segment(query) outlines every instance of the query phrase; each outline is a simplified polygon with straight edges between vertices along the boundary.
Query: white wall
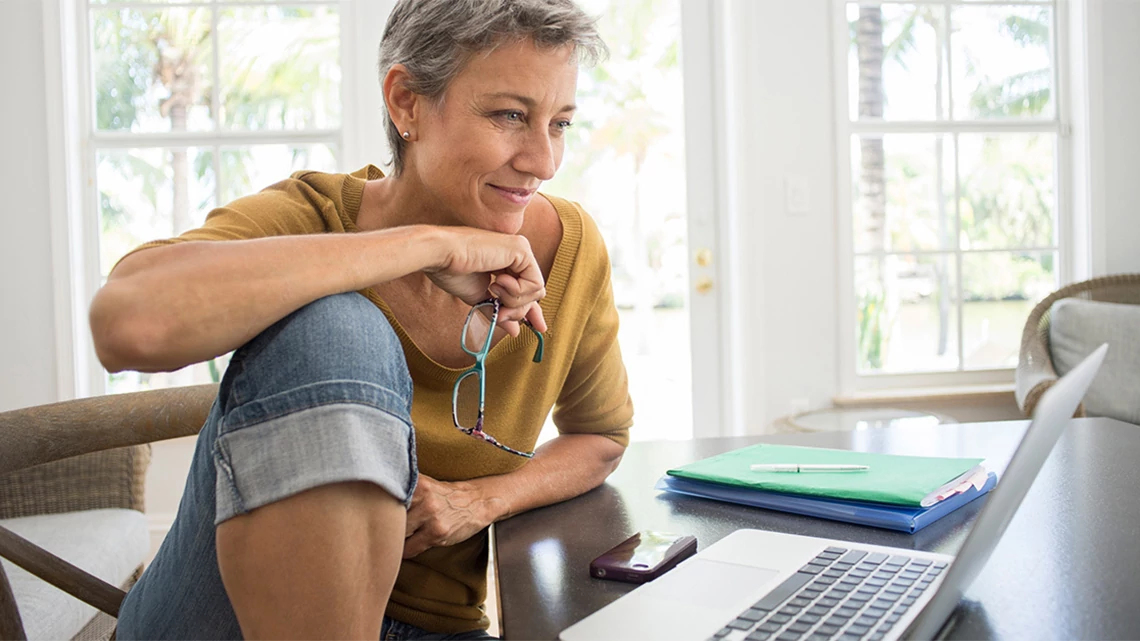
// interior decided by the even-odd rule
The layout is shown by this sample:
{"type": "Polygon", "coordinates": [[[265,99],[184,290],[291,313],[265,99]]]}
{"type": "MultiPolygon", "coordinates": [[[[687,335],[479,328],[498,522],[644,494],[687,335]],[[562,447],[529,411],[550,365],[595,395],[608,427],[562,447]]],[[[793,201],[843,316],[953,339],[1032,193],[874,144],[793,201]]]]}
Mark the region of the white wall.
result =
{"type": "Polygon", "coordinates": [[[1102,53],[1104,68],[1103,82],[1104,156],[1105,258],[1106,273],[1140,273],[1140,36],[1140,0],[1103,0],[1102,53]]]}
{"type": "Polygon", "coordinates": [[[49,216],[48,167],[48,130],[41,0],[5,0],[2,4],[3,18],[0,22],[0,59],[5,61],[3,96],[0,105],[0,188],[4,195],[5,209],[0,215],[4,231],[0,235],[0,411],[57,400],[56,367],[49,216]]]}
{"type": "Polygon", "coordinates": [[[837,388],[837,258],[835,214],[835,163],[829,1],[816,0],[809,2],[747,2],[737,23],[745,49],[738,93],[742,101],[740,122],[744,156],[739,173],[745,275],[742,282],[744,325],[751,351],[744,356],[746,428],[754,432],[791,411],[830,405],[837,388]],[[784,180],[789,177],[804,179],[810,190],[809,212],[797,216],[787,213],[784,180]]]}

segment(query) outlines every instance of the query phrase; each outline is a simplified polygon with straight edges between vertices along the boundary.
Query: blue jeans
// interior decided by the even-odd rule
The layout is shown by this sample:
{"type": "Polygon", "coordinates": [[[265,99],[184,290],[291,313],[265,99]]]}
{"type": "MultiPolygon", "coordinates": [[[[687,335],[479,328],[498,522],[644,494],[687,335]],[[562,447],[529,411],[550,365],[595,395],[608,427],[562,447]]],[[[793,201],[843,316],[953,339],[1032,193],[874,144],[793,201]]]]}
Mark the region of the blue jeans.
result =
{"type": "MultiPolygon", "coordinates": [[[[349,481],[371,481],[408,505],[418,479],[411,417],[412,386],[401,344],[382,312],[360,294],[350,293],[320,299],[277,322],[234,353],[207,421],[201,430],[178,514],[155,559],[129,593],[121,608],[117,636],[121,639],[241,639],[241,630],[219,574],[214,528],[229,518],[318,486],[349,481]]],[[[457,638],[435,635],[385,618],[383,638],[457,638]]]]}

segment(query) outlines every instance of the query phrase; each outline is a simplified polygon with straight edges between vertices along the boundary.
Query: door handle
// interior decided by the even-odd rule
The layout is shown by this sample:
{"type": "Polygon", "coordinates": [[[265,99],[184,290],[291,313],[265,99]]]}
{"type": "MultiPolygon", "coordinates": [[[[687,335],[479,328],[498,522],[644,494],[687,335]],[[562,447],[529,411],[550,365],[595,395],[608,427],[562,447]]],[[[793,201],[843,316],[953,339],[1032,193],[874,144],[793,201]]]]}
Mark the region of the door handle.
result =
{"type": "Polygon", "coordinates": [[[707,267],[711,265],[713,261],[713,254],[711,250],[707,248],[701,248],[696,253],[695,260],[697,265],[701,267],[707,267]]]}

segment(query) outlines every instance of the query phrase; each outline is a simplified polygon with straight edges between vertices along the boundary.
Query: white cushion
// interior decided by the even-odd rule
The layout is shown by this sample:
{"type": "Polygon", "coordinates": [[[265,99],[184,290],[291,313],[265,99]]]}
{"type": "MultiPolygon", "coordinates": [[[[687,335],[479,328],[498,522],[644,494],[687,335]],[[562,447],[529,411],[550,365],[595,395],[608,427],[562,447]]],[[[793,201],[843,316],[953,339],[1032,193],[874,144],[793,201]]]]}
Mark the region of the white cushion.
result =
{"type": "MultiPolygon", "coordinates": [[[[146,558],[150,546],[146,518],[141,512],[127,509],[101,509],[95,510],[0,520],[0,525],[67,561],[115,586],[122,586],[146,558]]],[[[5,560],[2,565],[10,581],[25,630],[29,641],[44,639],[72,639],[97,612],[97,610],[5,560]]]]}
{"type": "Polygon", "coordinates": [[[1051,308],[1050,331],[1050,351],[1055,369],[1061,375],[1065,374],[1104,342],[1109,345],[1105,360],[1084,401],[1086,409],[1090,415],[1110,417],[1140,425],[1140,305],[1113,303],[1067,298],[1057,301],[1051,308]]]}

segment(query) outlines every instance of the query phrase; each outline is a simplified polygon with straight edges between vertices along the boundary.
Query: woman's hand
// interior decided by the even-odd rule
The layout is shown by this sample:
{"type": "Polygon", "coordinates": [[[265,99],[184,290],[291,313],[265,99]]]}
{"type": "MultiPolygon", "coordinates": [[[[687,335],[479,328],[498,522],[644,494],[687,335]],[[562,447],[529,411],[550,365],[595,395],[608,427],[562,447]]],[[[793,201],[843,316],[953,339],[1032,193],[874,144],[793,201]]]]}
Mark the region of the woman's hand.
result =
{"type": "Polygon", "coordinates": [[[470,482],[441,482],[425,475],[420,474],[410,507],[408,508],[404,558],[414,557],[432,547],[450,546],[468,539],[490,524],[495,519],[487,507],[497,499],[488,499],[470,482]]]}
{"type": "Polygon", "coordinates": [[[471,305],[481,302],[491,295],[499,299],[501,303],[498,322],[510,335],[517,336],[520,331],[519,321],[525,318],[539,331],[545,332],[547,327],[538,303],[545,295],[544,281],[541,270],[525,237],[469,228],[440,228],[440,238],[443,244],[442,259],[439,264],[425,270],[429,278],[439,287],[471,305]]]}

